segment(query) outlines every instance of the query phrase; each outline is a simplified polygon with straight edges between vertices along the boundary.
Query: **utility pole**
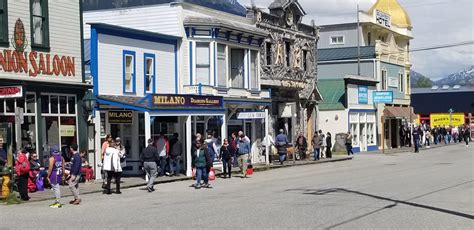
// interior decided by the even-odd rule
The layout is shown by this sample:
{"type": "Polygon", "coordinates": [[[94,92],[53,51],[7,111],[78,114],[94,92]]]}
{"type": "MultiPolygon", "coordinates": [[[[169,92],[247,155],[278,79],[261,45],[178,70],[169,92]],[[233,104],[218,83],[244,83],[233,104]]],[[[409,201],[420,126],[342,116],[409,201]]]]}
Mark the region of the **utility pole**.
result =
{"type": "Polygon", "coordinates": [[[361,72],[361,60],[360,55],[361,57],[360,48],[360,32],[361,34],[360,26],[359,9],[359,4],[357,4],[357,54],[358,52],[357,58],[357,62],[358,66],[357,75],[360,76],[361,72]]]}

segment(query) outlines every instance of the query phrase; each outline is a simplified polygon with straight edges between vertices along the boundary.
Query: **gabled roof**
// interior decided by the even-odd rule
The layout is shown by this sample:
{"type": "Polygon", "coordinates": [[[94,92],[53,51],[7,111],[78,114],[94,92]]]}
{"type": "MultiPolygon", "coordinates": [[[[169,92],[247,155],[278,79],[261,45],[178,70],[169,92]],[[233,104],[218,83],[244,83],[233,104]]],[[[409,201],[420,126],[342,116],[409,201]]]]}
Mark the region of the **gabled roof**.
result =
{"type": "Polygon", "coordinates": [[[251,33],[257,35],[264,36],[266,36],[270,33],[262,29],[260,29],[254,26],[232,21],[226,20],[222,20],[218,18],[214,17],[203,17],[189,16],[185,18],[183,22],[184,26],[214,26],[223,27],[234,30],[251,33]]]}
{"type": "MultiPolygon", "coordinates": [[[[342,48],[334,48],[322,49],[318,49],[318,57],[319,55],[318,61],[344,60],[350,60],[357,59],[358,55],[357,47],[346,47],[342,48]]],[[[369,59],[374,58],[376,57],[375,46],[362,46],[364,47],[360,47],[360,58],[363,59],[369,59]]]]}
{"type": "Polygon", "coordinates": [[[318,106],[320,111],[339,110],[344,110],[345,108],[344,103],[345,105],[345,84],[344,79],[322,79],[318,81],[318,87],[322,96],[323,100],[318,106]]]}
{"type": "Polygon", "coordinates": [[[300,11],[301,15],[306,15],[306,13],[300,4],[297,0],[274,0],[274,2],[272,2],[268,8],[271,10],[274,9],[283,9],[283,10],[290,6],[292,4],[294,4],[297,8],[300,11]]]}

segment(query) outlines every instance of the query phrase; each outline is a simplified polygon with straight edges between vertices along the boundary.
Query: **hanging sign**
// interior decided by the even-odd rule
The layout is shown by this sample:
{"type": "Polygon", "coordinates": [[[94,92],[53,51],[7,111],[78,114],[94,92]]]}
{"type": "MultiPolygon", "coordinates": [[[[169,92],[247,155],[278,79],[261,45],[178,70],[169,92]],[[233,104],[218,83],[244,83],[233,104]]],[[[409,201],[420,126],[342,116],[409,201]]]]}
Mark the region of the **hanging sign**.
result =
{"type": "Polygon", "coordinates": [[[108,122],[112,124],[131,124],[133,121],[133,112],[131,111],[108,111],[108,122]]]}
{"type": "Polygon", "coordinates": [[[245,120],[250,119],[248,120],[255,119],[265,119],[265,112],[241,112],[237,114],[237,119],[241,120],[245,120]]]}
{"type": "Polygon", "coordinates": [[[374,91],[373,94],[373,103],[393,103],[393,92],[391,91],[374,91]]]}
{"type": "Polygon", "coordinates": [[[359,104],[368,104],[368,88],[367,86],[363,86],[359,85],[358,88],[358,100],[359,104]]]}
{"type": "Polygon", "coordinates": [[[5,98],[19,98],[23,97],[23,91],[22,86],[7,86],[5,87],[0,87],[0,98],[4,99],[5,98]]]}
{"type": "Polygon", "coordinates": [[[60,136],[63,137],[73,137],[75,136],[76,126],[74,125],[61,125],[60,130],[60,136]]]}

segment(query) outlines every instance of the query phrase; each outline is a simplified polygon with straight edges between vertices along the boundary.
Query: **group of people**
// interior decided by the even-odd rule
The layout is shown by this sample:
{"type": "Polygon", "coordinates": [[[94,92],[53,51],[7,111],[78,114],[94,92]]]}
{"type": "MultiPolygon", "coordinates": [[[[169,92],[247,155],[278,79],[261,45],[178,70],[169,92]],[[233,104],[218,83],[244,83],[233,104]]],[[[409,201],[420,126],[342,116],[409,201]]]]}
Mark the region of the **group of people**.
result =
{"type": "Polygon", "coordinates": [[[412,142],[414,146],[415,152],[419,152],[419,148],[423,146],[430,148],[430,144],[433,143],[436,145],[440,143],[450,144],[452,142],[456,143],[460,143],[464,142],[468,147],[470,139],[471,131],[468,125],[464,124],[459,126],[436,126],[432,128],[428,124],[423,124],[418,126],[410,128],[402,125],[399,132],[401,146],[406,147],[412,147],[412,142]]]}

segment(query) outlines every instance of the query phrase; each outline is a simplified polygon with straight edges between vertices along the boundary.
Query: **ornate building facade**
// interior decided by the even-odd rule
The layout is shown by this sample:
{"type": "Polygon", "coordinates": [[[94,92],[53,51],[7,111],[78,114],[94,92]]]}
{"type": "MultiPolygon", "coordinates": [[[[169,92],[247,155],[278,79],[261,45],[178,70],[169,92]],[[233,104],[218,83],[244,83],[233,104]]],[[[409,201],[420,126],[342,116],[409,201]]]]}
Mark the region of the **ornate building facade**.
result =
{"type": "Polygon", "coordinates": [[[302,19],[306,14],[302,7],[297,0],[275,0],[269,7],[269,13],[255,7],[248,8],[247,17],[253,19],[256,27],[270,33],[262,43],[260,49],[261,57],[260,61],[261,69],[261,88],[271,90],[272,104],[272,112],[270,115],[271,131],[275,136],[280,129],[284,129],[293,143],[300,132],[310,139],[315,129],[315,123],[317,103],[321,98],[317,86],[317,55],[318,29],[312,21],[312,25],[303,24],[302,19]]]}

